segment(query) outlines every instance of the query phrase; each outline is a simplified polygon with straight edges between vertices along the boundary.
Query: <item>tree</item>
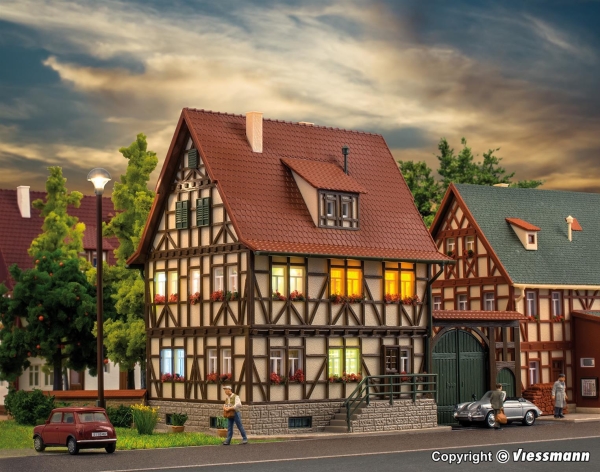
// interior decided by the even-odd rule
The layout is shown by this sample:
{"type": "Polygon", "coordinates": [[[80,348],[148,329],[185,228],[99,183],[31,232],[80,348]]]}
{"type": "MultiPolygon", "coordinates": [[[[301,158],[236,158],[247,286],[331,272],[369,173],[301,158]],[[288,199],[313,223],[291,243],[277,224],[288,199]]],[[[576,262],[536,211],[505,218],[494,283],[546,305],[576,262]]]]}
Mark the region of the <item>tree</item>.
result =
{"type": "Polygon", "coordinates": [[[111,196],[115,208],[118,212],[104,228],[104,235],[118,237],[119,247],[115,252],[117,266],[107,268],[106,275],[114,280],[111,284],[116,311],[119,316],[115,320],[105,323],[104,328],[106,345],[108,357],[114,362],[118,362],[121,367],[129,369],[128,388],[134,388],[132,370],[138,361],[142,369],[142,387],[145,387],[145,351],[146,347],[144,315],[144,282],[139,272],[125,268],[126,261],[136,250],[141,238],[155,195],[147,186],[151,174],[159,163],[155,153],[148,150],[146,136],[140,133],[129,147],[123,147],[119,151],[129,161],[125,175],[121,176],[120,182],[116,182],[111,196]]]}
{"type": "Polygon", "coordinates": [[[481,185],[492,185],[502,183],[508,183],[511,187],[536,188],[544,183],[540,180],[527,180],[511,182],[514,173],[506,174],[506,170],[500,166],[501,159],[494,155],[500,148],[490,149],[483,155],[483,162],[474,162],[474,158],[471,148],[467,146],[467,142],[465,138],[460,139],[463,146],[457,156],[445,138],[441,138],[438,144],[439,155],[436,156],[439,162],[438,174],[443,178],[438,184],[430,174],[431,170],[424,162],[398,161],[399,166],[413,195],[416,205],[428,227],[432,224],[438,206],[451,183],[463,183],[481,185]]]}
{"type": "Polygon", "coordinates": [[[441,191],[440,184],[436,182],[434,178],[431,174],[432,171],[425,162],[402,161],[398,161],[399,166],[406,182],[413,195],[414,201],[426,224],[430,225],[435,213],[435,209],[441,198],[441,191]]]}
{"type": "Polygon", "coordinates": [[[0,286],[1,301],[0,305],[3,328],[0,332],[0,378],[12,381],[19,377],[30,364],[29,357],[43,357],[54,369],[54,390],[62,390],[62,367],[64,362],[67,368],[79,371],[89,367],[91,375],[96,375],[96,339],[92,333],[96,313],[95,308],[95,287],[88,283],[85,276],[80,269],[79,259],[66,257],[62,249],[51,252],[43,251],[36,253],[35,267],[24,271],[13,265],[10,270],[11,275],[16,282],[11,297],[3,297],[8,292],[4,285],[0,286]]]}
{"type": "Polygon", "coordinates": [[[46,183],[46,202],[39,199],[32,202],[32,206],[41,211],[40,216],[45,219],[42,228],[43,232],[33,240],[28,252],[32,257],[41,251],[55,252],[58,248],[62,250],[65,258],[78,258],[83,249],[83,233],[86,225],[78,222],[78,217],[68,215],[68,206],[79,207],[83,195],[79,192],[68,192],[65,186],[66,180],[62,175],[62,169],[58,167],[49,167],[50,175],[46,183]]]}

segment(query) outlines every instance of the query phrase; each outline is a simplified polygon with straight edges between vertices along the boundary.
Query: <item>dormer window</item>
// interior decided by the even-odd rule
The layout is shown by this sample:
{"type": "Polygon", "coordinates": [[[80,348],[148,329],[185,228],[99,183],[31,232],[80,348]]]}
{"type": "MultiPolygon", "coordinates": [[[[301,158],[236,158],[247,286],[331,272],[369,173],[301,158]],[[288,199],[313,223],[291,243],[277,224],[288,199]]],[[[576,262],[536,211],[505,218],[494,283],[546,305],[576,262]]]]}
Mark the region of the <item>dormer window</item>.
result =
{"type": "Polygon", "coordinates": [[[542,229],[520,218],[510,218],[506,218],[506,220],[511,226],[515,234],[518,238],[525,249],[529,251],[534,251],[538,249],[537,233],[542,229]]]}
{"type": "Polygon", "coordinates": [[[359,225],[358,216],[358,194],[323,191],[319,191],[319,226],[323,227],[347,229],[358,229],[359,225]]]}
{"type": "Polygon", "coordinates": [[[536,243],[536,238],[535,233],[528,233],[528,244],[532,244],[532,245],[536,243]]]}

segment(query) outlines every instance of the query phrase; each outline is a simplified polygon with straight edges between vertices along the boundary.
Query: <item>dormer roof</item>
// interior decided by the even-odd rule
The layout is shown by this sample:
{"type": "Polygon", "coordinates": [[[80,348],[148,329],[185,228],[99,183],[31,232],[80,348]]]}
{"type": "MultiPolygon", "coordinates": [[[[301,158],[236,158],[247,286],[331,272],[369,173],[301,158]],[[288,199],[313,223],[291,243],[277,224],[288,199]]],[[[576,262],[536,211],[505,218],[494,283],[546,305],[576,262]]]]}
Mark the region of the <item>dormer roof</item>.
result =
{"type": "Polygon", "coordinates": [[[519,218],[506,218],[507,222],[520,228],[527,231],[536,231],[536,232],[541,230],[542,229],[538,227],[519,218]]]}
{"type": "Polygon", "coordinates": [[[367,193],[365,187],[357,182],[354,178],[344,172],[341,166],[332,163],[308,160],[306,159],[282,158],[281,161],[288,167],[299,175],[316,189],[353,193],[367,193]]]}
{"type": "Polygon", "coordinates": [[[412,196],[382,135],[265,119],[262,123],[262,153],[254,153],[246,137],[246,116],[185,108],[182,113],[157,184],[157,195],[138,251],[129,259],[129,264],[142,264],[151,250],[151,239],[161,217],[166,200],[170,194],[178,162],[190,137],[201,156],[211,181],[215,182],[240,242],[251,250],[256,252],[343,257],[444,261],[450,259],[438,252],[414,204],[412,196]],[[298,169],[312,185],[360,192],[360,227],[354,231],[316,226],[290,169],[298,169]],[[342,148],[345,144],[351,149],[348,161],[349,176],[343,174],[342,148]]]}

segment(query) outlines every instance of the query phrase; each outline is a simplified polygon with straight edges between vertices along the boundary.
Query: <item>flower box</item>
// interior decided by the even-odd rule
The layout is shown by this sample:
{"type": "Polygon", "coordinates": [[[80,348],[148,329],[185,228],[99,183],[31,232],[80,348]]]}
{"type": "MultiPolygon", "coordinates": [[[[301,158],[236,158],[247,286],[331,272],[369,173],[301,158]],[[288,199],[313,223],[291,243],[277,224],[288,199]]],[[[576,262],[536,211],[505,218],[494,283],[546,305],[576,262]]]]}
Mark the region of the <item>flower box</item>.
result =
{"type": "Polygon", "coordinates": [[[397,304],[399,303],[401,299],[400,294],[387,294],[387,292],[384,296],[384,302],[387,304],[397,304]]]}
{"type": "Polygon", "coordinates": [[[217,374],[214,372],[210,372],[206,377],[206,382],[211,384],[215,384],[217,383],[219,379],[217,374]]]}
{"type": "Polygon", "coordinates": [[[215,291],[211,293],[210,298],[211,301],[233,301],[239,299],[239,293],[236,291],[227,291],[225,292],[221,290],[217,291],[215,291]]]}
{"type": "Polygon", "coordinates": [[[231,382],[232,376],[232,374],[231,373],[227,373],[225,374],[221,374],[219,377],[220,384],[221,383],[227,383],[231,382]]]}
{"type": "Polygon", "coordinates": [[[288,299],[278,291],[274,291],[271,298],[274,300],[285,301],[288,299]]]}
{"type": "Polygon", "coordinates": [[[195,292],[194,294],[190,294],[188,297],[188,298],[190,305],[194,305],[200,302],[201,300],[201,296],[200,292],[195,292]]]}
{"type": "Polygon", "coordinates": [[[331,294],[329,298],[330,301],[335,304],[348,303],[360,303],[367,298],[363,295],[354,294],[350,295],[331,294]]]}
{"type": "Polygon", "coordinates": [[[164,295],[156,294],[154,298],[155,305],[156,304],[163,304],[166,302],[166,298],[164,295]]]}
{"type": "Polygon", "coordinates": [[[275,372],[270,373],[270,381],[272,385],[284,385],[287,383],[287,379],[285,376],[281,376],[275,372]]]}
{"type": "Polygon", "coordinates": [[[304,383],[305,379],[305,376],[302,369],[297,369],[293,375],[288,378],[289,382],[291,382],[304,383]]]}
{"type": "Polygon", "coordinates": [[[165,383],[166,382],[183,382],[185,381],[185,377],[178,374],[177,373],[173,374],[169,373],[166,373],[161,376],[161,382],[165,383]]]}
{"type": "Polygon", "coordinates": [[[292,301],[306,301],[306,297],[303,294],[303,293],[296,290],[290,293],[289,299],[292,301]]]}
{"type": "Polygon", "coordinates": [[[405,305],[410,305],[415,306],[420,302],[420,298],[416,295],[413,296],[409,296],[402,298],[402,303],[405,305]]]}
{"type": "Polygon", "coordinates": [[[177,303],[178,301],[178,294],[170,294],[168,299],[169,303],[177,303]]]}

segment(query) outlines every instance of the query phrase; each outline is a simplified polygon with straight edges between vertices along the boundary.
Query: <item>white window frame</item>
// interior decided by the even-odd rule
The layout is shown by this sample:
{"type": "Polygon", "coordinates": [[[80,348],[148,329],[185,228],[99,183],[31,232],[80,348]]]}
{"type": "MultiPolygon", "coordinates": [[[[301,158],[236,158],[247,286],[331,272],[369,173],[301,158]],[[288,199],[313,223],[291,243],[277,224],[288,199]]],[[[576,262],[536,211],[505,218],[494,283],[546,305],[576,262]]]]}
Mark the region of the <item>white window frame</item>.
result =
{"type": "Polygon", "coordinates": [[[160,352],[160,375],[167,374],[173,374],[172,370],[173,368],[173,348],[163,348],[160,352]]]}
{"type": "Polygon", "coordinates": [[[441,310],[442,308],[442,297],[440,296],[434,296],[433,299],[433,310],[441,310]]]}
{"type": "Polygon", "coordinates": [[[275,348],[270,350],[270,373],[275,373],[280,376],[282,376],[284,371],[284,349],[279,348],[275,348]]]}
{"type": "Polygon", "coordinates": [[[446,243],[448,253],[449,252],[455,252],[456,248],[456,242],[455,238],[447,238],[446,243]]]}
{"type": "Polygon", "coordinates": [[[529,368],[528,366],[529,374],[529,379],[530,385],[533,385],[539,383],[540,379],[540,370],[539,361],[529,361],[529,368]]]}
{"type": "Polygon", "coordinates": [[[218,371],[218,362],[217,349],[208,349],[207,355],[208,359],[208,373],[217,373],[218,371]]]}
{"type": "Polygon", "coordinates": [[[271,272],[271,278],[272,292],[278,292],[282,294],[286,294],[287,280],[287,267],[282,265],[273,265],[271,272]],[[282,274],[275,275],[274,269],[282,272],[282,274]]]}
{"type": "Polygon", "coordinates": [[[191,269],[190,280],[190,293],[193,294],[198,292],[199,294],[200,290],[200,270],[198,269],[191,269]]]}
{"type": "Polygon", "coordinates": [[[228,278],[228,290],[232,292],[237,292],[238,290],[238,281],[239,279],[238,274],[238,270],[237,266],[230,266],[227,268],[228,278]]]}
{"type": "Polygon", "coordinates": [[[475,250],[475,237],[471,235],[465,237],[465,248],[468,252],[470,250],[474,252],[475,250]]]}
{"type": "Polygon", "coordinates": [[[399,364],[400,372],[410,373],[411,369],[410,368],[411,363],[410,362],[410,350],[406,349],[400,349],[400,355],[399,364]]]}
{"type": "Polygon", "coordinates": [[[304,267],[290,267],[289,283],[290,289],[290,293],[296,290],[302,294],[304,290],[304,267]],[[294,274],[294,271],[298,271],[299,273],[294,274]]]}
{"type": "Polygon", "coordinates": [[[29,386],[32,387],[39,387],[40,385],[40,375],[39,377],[40,370],[39,365],[31,365],[29,368],[29,386]]]}
{"type": "Polygon", "coordinates": [[[487,311],[494,311],[495,309],[495,294],[492,292],[488,292],[484,293],[484,310],[487,311]]]}
{"type": "Polygon", "coordinates": [[[551,294],[552,312],[553,316],[562,316],[562,301],[561,292],[557,291],[552,291],[551,294]]]}
{"type": "Polygon", "coordinates": [[[288,368],[290,376],[294,375],[298,369],[303,369],[302,358],[302,352],[300,349],[296,349],[290,348],[288,351],[288,368]]]}
{"type": "Polygon", "coordinates": [[[458,311],[459,310],[468,310],[468,298],[467,294],[459,294],[457,300],[458,311]]]}
{"type": "Polygon", "coordinates": [[[155,273],[154,281],[155,279],[155,295],[160,295],[166,297],[167,295],[167,275],[165,271],[159,271],[155,273]]]}
{"type": "Polygon", "coordinates": [[[224,272],[223,267],[215,267],[214,270],[214,283],[213,287],[214,291],[224,291],[224,272]]]}
{"type": "Polygon", "coordinates": [[[231,348],[224,348],[226,349],[222,349],[221,353],[222,357],[222,368],[221,375],[227,374],[231,374],[232,372],[232,365],[231,348]]]}
{"type": "Polygon", "coordinates": [[[527,291],[526,294],[526,312],[527,316],[537,316],[537,296],[536,292],[531,291],[527,291]]]}

